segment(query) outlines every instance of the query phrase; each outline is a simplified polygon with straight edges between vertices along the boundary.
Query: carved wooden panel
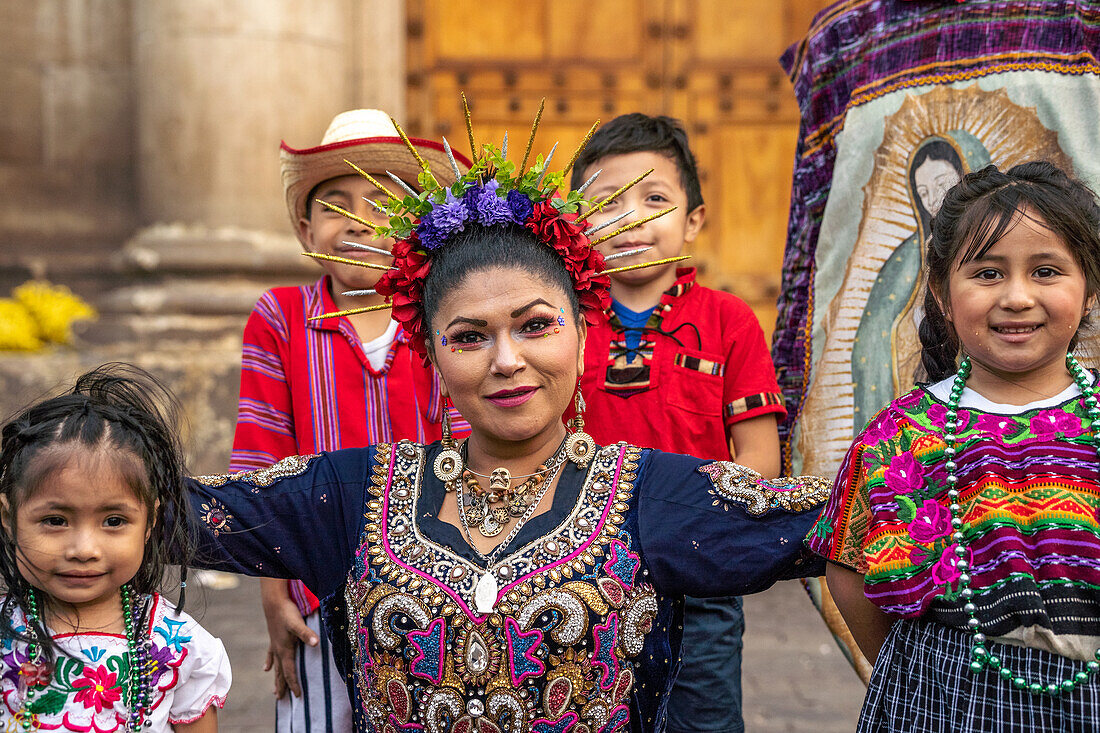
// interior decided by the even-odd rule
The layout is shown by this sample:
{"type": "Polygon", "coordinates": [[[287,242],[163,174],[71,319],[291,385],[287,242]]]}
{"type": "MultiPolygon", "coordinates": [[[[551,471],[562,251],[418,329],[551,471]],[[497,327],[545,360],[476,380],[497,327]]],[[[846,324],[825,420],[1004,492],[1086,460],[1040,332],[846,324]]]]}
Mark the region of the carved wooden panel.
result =
{"type": "Polygon", "coordinates": [[[789,84],[777,61],[783,50],[805,32],[814,14],[829,0],[526,0],[407,0],[408,111],[410,128],[417,134],[446,137],[457,149],[468,149],[458,92],[469,97],[479,143],[489,138],[498,143],[507,129],[511,148],[520,157],[540,98],[547,97],[547,110],[532,152],[545,154],[557,140],[563,164],[592,122],[633,111],[676,116],[686,124],[699,163],[708,214],[705,230],[692,249],[705,284],[733,291],[751,303],[768,334],[773,328],[782,252],[785,241],[790,181],[799,116],[789,84]]]}

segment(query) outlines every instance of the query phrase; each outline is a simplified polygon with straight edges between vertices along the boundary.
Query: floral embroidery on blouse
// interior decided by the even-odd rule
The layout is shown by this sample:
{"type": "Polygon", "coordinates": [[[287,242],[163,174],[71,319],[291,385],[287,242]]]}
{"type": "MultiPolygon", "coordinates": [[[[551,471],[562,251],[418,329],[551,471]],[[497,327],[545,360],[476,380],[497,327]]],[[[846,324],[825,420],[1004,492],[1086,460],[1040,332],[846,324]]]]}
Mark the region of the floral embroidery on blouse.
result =
{"type": "MultiPolygon", "coordinates": [[[[99,645],[81,649],[85,659],[60,654],[50,669],[43,667],[44,687],[25,707],[43,727],[57,727],[47,723],[64,712],[64,729],[76,731],[98,731],[102,733],[124,729],[128,721],[130,701],[127,696],[133,662],[121,642],[114,651],[99,645]]],[[[7,638],[0,647],[0,665],[5,669],[0,685],[7,713],[14,715],[23,706],[26,684],[19,678],[21,665],[27,661],[26,644],[7,638]]],[[[167,645],[161,646],[154,642],[150,650],[149,685],[155,692],[153,707],[158,707],[163,701],[164,691],[174,685],[176,670],[189,652],[181,649],[174,653],[167,645]],[[167,675],[173,675],[168,680],[161,680],[167,675]]],[[[15,630],[22,632],[26,627],[20,622],[15,630]]]]}
{"type": "MultiPolygon", "coordinates": [[[[959,561],[973,562],[973,552],[968,545],[959,554],[959,544],[952,541],[951,513],[941,497],[947,489],[943,434],[946,430],[947,406],[927,393],[918,390],[895,401],[894,408],[905,408],[904,414],[920,432],[899,427],[896,414],[889,409],[882,411],[866,428],[861,443],[868,448],[862,455],[863,471],[870,478],[881,475],[881,482],[893,497],[899,521],[905,523],[910,542],[907,551],[908,560],[918,571],[930,571],[932,581],[946,600],[954,601],[958,599],[959,561]]],[[[958,409],[956,415],[959,450],[975,441],[992,440],[1004,445],[1077,438],[1086,433],[1081,416],[1065,409],[1055,408],[1028,411],[1017,415],[975,414],[966,409],[958,409]]],[[[961,530],[965,535],[973,529],[969,523],[963,523],[961,530]]],[[[1075,407],[1085,409],[1080,399],[1075,407]]]]}
{"type": "Polygon", "coordinates": [[[249,471],[243,471],[231,474],[208,475],[196,477],[197,481],[211,487],[217,487],[222,486],[231,481],[242,481],[257,487],[268,487],[281,478],[299,475],[306,471],[310,463],[318,454],[302,456],[288,456],[265,468],[249,471]]]}
{"type": "Polygon", "coordinates": [[[823,478],[810,476],[765,480],[754,470],[730,461],[722,461],[702,465],[696,470],[710,478],[713,488],[708,492],[715,497],[712,506],[721,506],[724,511],[729,511],[731,503],[741,504],[750,515],[759,516],[773,509],[781,509],[793,512],[801,512],[823,504],[829,495],[830,483],[823,478]]]}

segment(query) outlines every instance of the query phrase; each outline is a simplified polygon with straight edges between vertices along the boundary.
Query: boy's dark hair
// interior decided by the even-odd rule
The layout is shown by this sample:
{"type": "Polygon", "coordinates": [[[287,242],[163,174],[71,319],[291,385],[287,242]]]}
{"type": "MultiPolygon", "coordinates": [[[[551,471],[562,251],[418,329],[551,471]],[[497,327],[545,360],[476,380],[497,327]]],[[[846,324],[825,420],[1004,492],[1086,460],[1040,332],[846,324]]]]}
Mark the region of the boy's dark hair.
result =
{"type": "Polygon", "coordinates": [[[106,364],[79,377],[70,391],[30,406],[0,428],[0,494],[7,498],[9,515],[0,546],[0,571],[8,592],[0,610],[0,637],[42,644],[47,654],[52,654],[52,647],[41,616],[27,634],[16,633],[12,616],[17,608],[28,609],[32,588],[18,570],[18,529],[15,520],[19,505],[44,481],[69,462],[65,453],[78,449],[115,455],[118,468],[146,509],[150,530],[140,570],[129,583],[137,594],[150,594],[159,588],[168,563],[189,564],[195,546],[189,530],[190,507],[184,496],[184,462],[181,448],[173,427],[178,425],[178,404],[168,389],[144,370],[124,363],[106,364]]]}
{"type": "MultiPolygon", "coordinates": [[[[930,381],[942,380],[956,371],[955,361],[960,347],[957,335],[940,309],[936,296],[946,302],[949,297],[948,280],[958,258],[960,265],[982,256],[1018,223],[1027,208],[1042,218],[1042,224],[1064,242],[1083,271],[1087,297],[1100,294],[1100,205],[1093,191],[1049,162],[1030,162],[1018,165],[1003,173],[992,165],[963,177],[946,195],[938,214],[932,219],[932,233],[927,246],[928,283],[924,300],[925,316],[919,330],[922,347],[922,363],[930,381]]],[[[1085,323],[1083,319],[1069,346],[1072,350],[1085,323]]]]}
{"type": "MultiPolygon", "coordinates": [[[[447,246],[437,250],[424,284],[422,299],[426,332],[429,327],[449,289],[460,284],[470,275],[496,267],[515,268],[526,271],[543,282],[557,286],[566,297],[572,309],[575,322],[578,328],[583,319],[577,294],[561,257],[547,245],[539,241],[530,230],[515,224],[487,226],[467,223],[464,230],[449,239],[447,246]]],[[[434,353],[435,339],[430,337],[426,341],[430,353],[434,353]]]]}
{"type": "Polygon", "coordinates": [[[679,171],[681,184],[687,196],[687,214],[704,204],[695,158],[691,151],[686,130],[678,120],[664,115],[652,116],[641,113],[628,113],[620,116],[597,129],[573,165],[570,185],[572,189],[578,188],[586,179],[585,172],[601,159],[609,156],[651,151],[671,158],[679,171]]]}

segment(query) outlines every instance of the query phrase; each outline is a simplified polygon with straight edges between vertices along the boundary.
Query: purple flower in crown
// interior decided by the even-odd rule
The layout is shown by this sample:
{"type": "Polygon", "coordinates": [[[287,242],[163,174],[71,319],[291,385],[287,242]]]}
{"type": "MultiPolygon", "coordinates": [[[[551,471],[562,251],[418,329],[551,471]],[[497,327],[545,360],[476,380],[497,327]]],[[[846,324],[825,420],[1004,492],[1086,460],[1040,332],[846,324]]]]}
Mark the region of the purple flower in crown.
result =
{"type": "Polygon", "coordinates": [[[923,543],[931,543],[951,532],[951,514],[949,510],[935,501],[927,498],[916,511],[913,519],[908,526],[909,533],[913,540],[923,543]]]}
{"type": "Polygon", "coordinates": [[[449,189],[446,192],[446,198],[444,202],[437,205],[430,214],[432,226],[437,230],[444,240],[449,237],[463,230],[466,222],[469,218],[469,213],[463,200],[455,197],[449,189]]]}
{"type": "Polygon", "coordinates": [[[965,548],[964,558],[959,558],[955,551],[959,545],[953,543],[946,547],[937,563],[932,568],[932,577],[935,585],[949,585],[954,583],[959,579],[960,573],[956,565],[960,559],[964,559],[970,564],[972,560],[972,553],[969,547],[965,548]]]}
{"type": "Polygon", "coordinates": [[[529,197],[517,190],[513,189],[508,192],[506,201],[515,222],[522,225],[525,224],[533,212],[534,206],[529,197]]]}
{"type": "Polygon", "coordinates": [[[1081,435],[1084,431],[1080,417],[1060,409],[1042,410],[1030,419],[1030,430],[1037,438],[1044,439],[1055,438],[1060,433],[1067,437],[1075,437],[1081,435]]]}
{"type": "Polygon", "coordinates": [[[436,249],[444,244],[446,240],[446,235],[438,230],[433,224],[430,218],[425,218],[416,226],[416,233],[417,241],[426,249],[430,251],[436,249]]]}
{"type": "Polygon", "coordinates": [[[500,184],[495,180],[490,180],[483,185],[467,192],[464,197],[470,212],[471,218],[476,219],[481,225],[490,226],[513,221],[513,214],[506,200],[501,198],[496,194],[500,184]]]}
{"type": "Polygon", "coordinates": [[[870,447],[877,445],[890,439],[898,434],[898,428],[889,411],[883,411],[872,422],[867,428],[862,439],[863,445],[870,447]]]}

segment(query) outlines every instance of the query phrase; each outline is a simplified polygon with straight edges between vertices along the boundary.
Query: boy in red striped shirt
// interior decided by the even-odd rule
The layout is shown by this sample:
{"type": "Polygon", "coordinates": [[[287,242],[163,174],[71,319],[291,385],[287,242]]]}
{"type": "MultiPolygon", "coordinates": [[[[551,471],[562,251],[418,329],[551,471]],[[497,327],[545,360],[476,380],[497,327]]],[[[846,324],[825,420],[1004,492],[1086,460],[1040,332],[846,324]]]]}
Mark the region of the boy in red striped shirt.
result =
{"type": "MultiPolygon", "coordinates": [[[[250,315],[244,333],[240,397],[231,470],[249,470],[265,467],[288,455],[303,455],[406,438],[427,443],[440,438],[443,403],[436,375],[408,345],[408,338],[386,310],[312,321],[308,319],[323,313],[383,303],[380,295],[345,295],[348,291],[371,290],[382,271],[321,260],[325,274],[311,286],[275,288],[264,293],[250,315]]],[[[371,203],[384,195],[350,168],[345,159],[378,178],[390,171],[415,187],[418,171],[387,115],[379,110],[353,110],[336,116],[318,147],[298,150],[282,143],[281,168],[289,214],[305,250],[389,266],[391,257],[347,244],[352,242],[390,251],[392,240],[373,240],[371,230],[316,203],[318,198],[347,210],[370,222],[387,223],[371,203]]],[[[351,709],[321,626],[317,599],[300,581],[261,580],[264,610],[270,637],[266,668],[274,667],[278,730],[352,730],[351,709]]],[[[442,181],[451,168],[440,143],[411,140],[442,181]]],[[[465,427],[452,412],[456,433],[465,427]]],[[[469,164],[456,154],[460,166],[469,164]]]]}

